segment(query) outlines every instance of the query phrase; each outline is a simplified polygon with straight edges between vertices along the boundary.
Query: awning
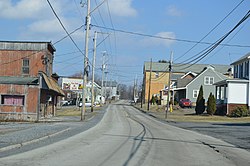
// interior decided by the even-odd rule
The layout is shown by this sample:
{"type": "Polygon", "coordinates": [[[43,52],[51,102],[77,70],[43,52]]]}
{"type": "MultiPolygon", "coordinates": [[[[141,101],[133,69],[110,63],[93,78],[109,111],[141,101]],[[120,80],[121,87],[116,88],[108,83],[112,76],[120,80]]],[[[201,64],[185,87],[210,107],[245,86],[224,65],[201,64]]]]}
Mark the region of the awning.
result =
{"type": "Polygon", "coordinates": [[[47,74],[41,73],[44,80],[47,85],[48,89],[53,91],[57,93],[58,93],[59,96],[65,96],[64,92],[63,92],[57,83],[51,78],[46,75],[47,74]]]}
{"type": "Polygon", "coordinates": [[[26,85],[38,85],[38,78],[36,77],[29,77],[13,76],[0,76],[0,84],[11,84],[26,85]]]}

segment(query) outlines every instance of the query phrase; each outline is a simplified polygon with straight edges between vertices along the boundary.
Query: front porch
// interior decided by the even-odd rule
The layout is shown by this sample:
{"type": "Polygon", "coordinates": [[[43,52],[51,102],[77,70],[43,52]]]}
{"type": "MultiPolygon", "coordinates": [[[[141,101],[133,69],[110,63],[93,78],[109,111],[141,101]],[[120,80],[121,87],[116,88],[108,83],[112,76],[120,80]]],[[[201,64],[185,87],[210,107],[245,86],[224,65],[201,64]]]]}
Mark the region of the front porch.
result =
{"type": "Polygon", "coordinates": [[[216,106],[217,110],[216,113],[220,115],[230,115],[234,109],[238,106],[247,106],[248,109],[249,107],[249,80],[241,79],[228,79],[216,83],[214,84],[216,87],[216,93],[215,91],[216,97],[216,106]]]}

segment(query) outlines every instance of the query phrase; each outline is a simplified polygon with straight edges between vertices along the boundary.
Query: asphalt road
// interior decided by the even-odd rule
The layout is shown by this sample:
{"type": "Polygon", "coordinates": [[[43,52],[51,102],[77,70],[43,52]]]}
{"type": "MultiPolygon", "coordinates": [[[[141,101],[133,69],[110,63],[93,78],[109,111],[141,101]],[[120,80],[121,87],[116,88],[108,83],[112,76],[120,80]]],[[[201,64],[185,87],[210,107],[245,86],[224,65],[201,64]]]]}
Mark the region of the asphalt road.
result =
{"type": "Polygon", "coordinates": [[[122,165],[126,166],[131,165],[147,165],[151,166],[168,165],[212,165],[229,166],[233,165],[250,166],[250,152],[236,147],[219,139],[188,130],[169,125],[159,121],[142,113],[131,106],[117,103],[117,104],[110,104],[103,118],[96,126],[86,131],[64,140],[42,147],[22,153],[6,157],[0,159],[0,165],[48,165],[89,165],[122,165]]]}
{"type": "Polygon", "coordinates": [[[173,122],[172,125],[186,129],[194,131],[210,136],[223,140],[227,142],[236,146],[236,147],[244,149],[250,152],[250,122],[248,123],[202,123],[194,122],[196,123],[186,122],[173,122]]]}

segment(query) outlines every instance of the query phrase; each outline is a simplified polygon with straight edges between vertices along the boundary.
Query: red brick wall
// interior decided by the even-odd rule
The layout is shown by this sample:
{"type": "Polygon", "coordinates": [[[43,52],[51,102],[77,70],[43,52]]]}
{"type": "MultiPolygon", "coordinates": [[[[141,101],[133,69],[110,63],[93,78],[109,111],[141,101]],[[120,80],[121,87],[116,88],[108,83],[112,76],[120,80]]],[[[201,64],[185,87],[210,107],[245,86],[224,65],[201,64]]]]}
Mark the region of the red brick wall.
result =
{"type": "Polygon", "coordinates": [[[22,106],[2,105],[4,104],[0,103],[0,120],[36,120],[36,116],[38,100],[38,93],[39,91],[38,86],[19,85],[7,84],[0,84],[0,89],[1,95],[20,95],[24,96],[24,105],[22,106]]]}
{"type": "Polygon", "coordinates": [[[4,50],[0,50],[0,59],[1,65],[0,76],[22,76],[22,64],[23,58],[28,58],[30,63],[29,66],[30,70],[29,72],[29,76],[34,77],[38,75],[38,71],[43,71],[45,74],[46,72],[46,66],[47,65],[43,64],[43,59],[41,59],[47,55],[48,57],[50,62],[48,63],[49,73],[50,75],[52,72],[52,56],[50,52],[46,51],[18,51],[4,50]]]}

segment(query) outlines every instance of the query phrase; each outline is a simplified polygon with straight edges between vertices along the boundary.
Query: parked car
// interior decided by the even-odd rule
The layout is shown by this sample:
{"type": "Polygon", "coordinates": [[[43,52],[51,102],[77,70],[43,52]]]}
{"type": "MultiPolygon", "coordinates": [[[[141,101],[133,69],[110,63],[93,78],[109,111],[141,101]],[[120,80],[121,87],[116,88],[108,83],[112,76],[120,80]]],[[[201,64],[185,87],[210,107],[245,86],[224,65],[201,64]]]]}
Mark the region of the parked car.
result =
{"type": "MultiPolygon", "coordinates": [[[[86,102],[85,105],[85,107],[91,107],[91,103],[90,102],[86,102]]],[[[80,107],[82,107],[82,101],[80,101],[78,105],[80,107]]],[[[96,105],[96,103],[94,103],[94,108],[96,105]]]]}
{"type": "Polygon", "coordinates": [[[62,100],[61,102],[60,100],[60,105],[63,106],[67,106],[68,105],[68,101],[62,100]]]}
{"type": "Polygon", "coordinates": [[[192,103],[191,103],[190,99],[188,99],[182,98],[184,99],[180,99],[179,104],[179,106],[183,108],[186,107],[191,108],[192,107],[192,103]]]}

